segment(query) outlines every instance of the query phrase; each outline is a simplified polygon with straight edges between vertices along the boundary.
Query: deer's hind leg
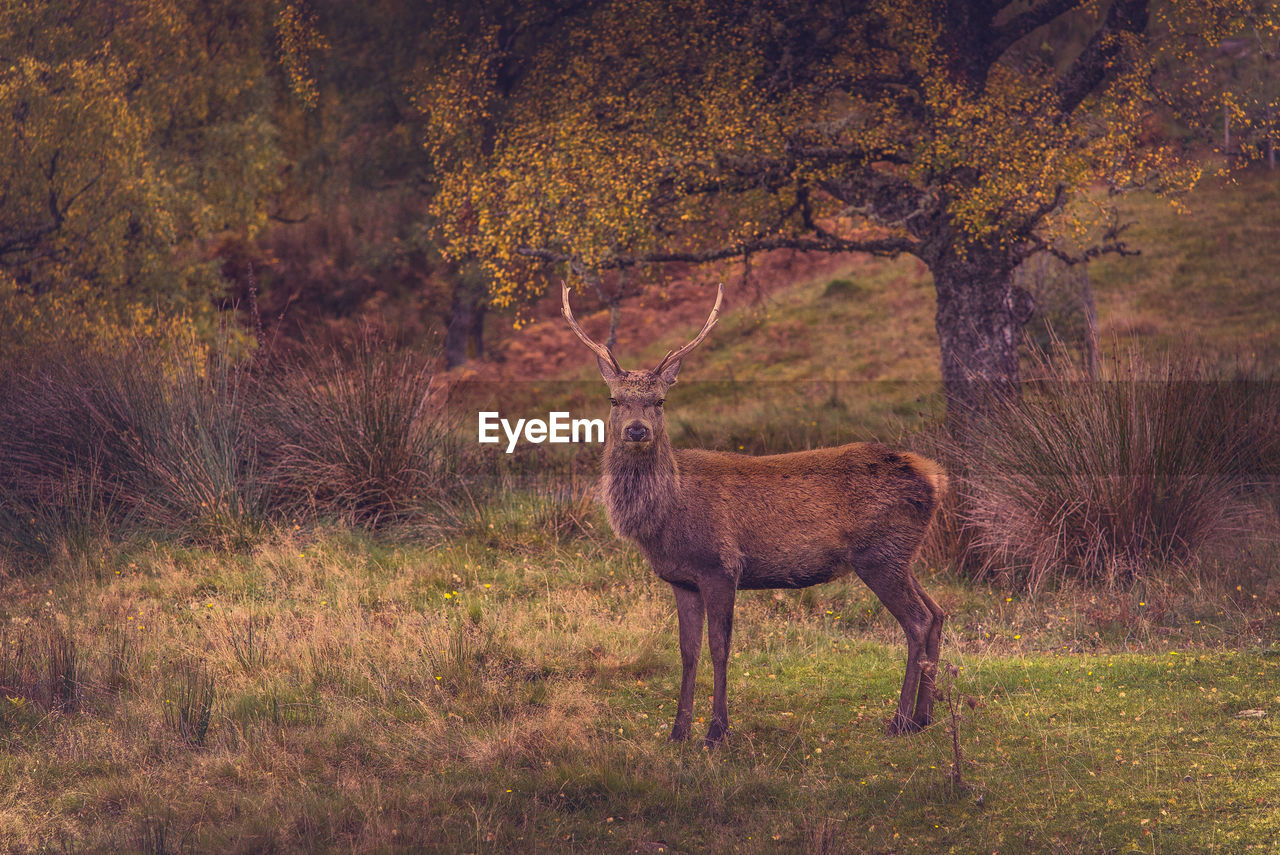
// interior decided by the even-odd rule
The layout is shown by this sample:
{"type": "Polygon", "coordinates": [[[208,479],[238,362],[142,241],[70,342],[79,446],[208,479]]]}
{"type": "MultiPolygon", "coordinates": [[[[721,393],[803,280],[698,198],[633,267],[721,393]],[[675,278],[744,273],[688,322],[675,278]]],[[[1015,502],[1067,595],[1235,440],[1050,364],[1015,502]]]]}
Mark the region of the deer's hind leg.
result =
{"type": "Polygon", "coordinates": [[[913,721],[922,728],[932,723],[932,711],[936,695],[936,679],[940,658],[940,649],[941,635],[946,614],[923,588],[913,574],[910,574],[916,593],[929,611],[932,619],[926,635],[926,645],[913,721]]]}
{"type": "MultiPolygon", "coordinates": [[[[897,707],[887,727],[888,735],[916,732],[928,723],[927,715],[931,713],[932,695],[932,678],[922,679],[927,667],[930,635],[934,625],[934,614],[928,606],[905,560],[868,563],[860,562],[854,565],[857,573],[899,623],[905,632],[907,644],[907,659],[903,685],[897,707]],[[917,710],[918,697],[924,685],[928,685],[928,702],[924,711],[917,710]]],[[[941,626],[939,622],[936,628],[940,636],[941,626]]]]}

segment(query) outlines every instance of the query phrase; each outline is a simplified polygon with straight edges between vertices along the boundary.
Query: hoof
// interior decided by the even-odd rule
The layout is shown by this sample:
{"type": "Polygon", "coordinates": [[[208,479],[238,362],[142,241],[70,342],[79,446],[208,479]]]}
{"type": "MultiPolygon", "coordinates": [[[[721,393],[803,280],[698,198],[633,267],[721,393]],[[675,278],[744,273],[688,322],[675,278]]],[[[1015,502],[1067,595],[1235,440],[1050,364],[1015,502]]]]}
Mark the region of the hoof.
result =
{"type": "Polygon", "coordinates": [[[886,735],[891,736],[896,736],[917,733],[923,729],[922,725],[908,718],[896,714],[890,721],[886,729],[886,735]]]}
{"type": "Polygon", "coordinates": [[[704,742],[704,747],[708,749],[713,749],[717,748],[723,744],[727,735],[727,730],[713,725],[706,735],[704,742]]]}

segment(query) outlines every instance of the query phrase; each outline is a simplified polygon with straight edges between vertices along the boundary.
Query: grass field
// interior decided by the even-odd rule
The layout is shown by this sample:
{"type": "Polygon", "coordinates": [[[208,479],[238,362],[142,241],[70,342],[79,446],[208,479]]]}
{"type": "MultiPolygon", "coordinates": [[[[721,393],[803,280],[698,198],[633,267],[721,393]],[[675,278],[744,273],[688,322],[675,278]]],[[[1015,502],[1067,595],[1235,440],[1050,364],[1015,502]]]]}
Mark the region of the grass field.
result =
{"type": "MultiPolygon", "coordinates": [[[[432,544],[371,539],[340,530],[280,535],[247,555],[142,544],[12,581],[0,612],[4,632],[0,668],[26,673],[32,696],[0,698],[0,840],[7,851],[435,851],[1200,852],[1272,851],[1280,831],[1280,779],[1275,774],[1280,698],[1280,590],[1246,574],[1230,595],[1176,585],[1111,595],[1061,590],[1030,601],[925,571],[922,579],[952,616],[943,642],[959,723],[962,785],[950,779],[955,755],[946,719],[914,738],[882,735],[902,674],[901,632],[857,580],[799,592],[756,592],[740,600],[731,667],[731,739],[723,752],[666,742],[680,675],[671,597],[632,551],[618,547],[594,513],[571,538],[540,537],[538,516],[557,512],[555,501],[532,496],[524,508],[478,520],[471,532],[432,544]]],[[[709,710],[709,668],[704,660],[695,717],[709,710]]]]}
{"type": "MultiPolygon", "coordinates": [[[[555,468],[554,478],[513,478],[442,519],[369,532],[324,522],[274,523],[236,549],[207,549],[166,531],[72,537],[32,559],[0,563],[0,852],[675,852],[1236,853],[1280,848],[1280,548],[1272,530],[1219,542],[1190,569],[1142,576],[1128,589],[1050,584],[1034,597],[962,579],[948,567],[918,566],[921,580],[948,613],[939,722],[915,737],[883,736],[903,675],[902,631],[856,579],[795,592],[748,592],[739,599],[730,672],[731,736],[721,751],[667,741],[680,675],[672,597],[585,496],[597,448],[543,458],[544,445],[493,467],[524,476],[555,468]]],[[[762,305],[731,311],[673,390],[669,415],[676,443],[760,452],[909,433],[940,415],[930,284],[915,261],[875,261],[837,278],[801,282],[762,305]]],[[[1208,186],[1189,201],[1187,215],[1134,201],[1140,259],[1108,259],[1093,268],[1102,329],[1158,353],[1193,343],[1210,359],[1276,365],[1277,246],[1261,232],[1278,194],[1273,177],[1251,173],[1242,192],[1208,186]]],[[[507,400],[525,416],[564,406],[587,418],[603,415],[605,392],[586,357],[581,370],[519,385],[507,400]]],[[[710,708],[710,665],[704,654],[695,711],[699,733],[710,708]]],[[[674,342],[653,342],[653,361],[674,342]]]]}
{"type": "Polygon", "coordinates": [[[1124,237],[1141,255],[1129,257],[1103,256],[1092,268],[1102,336],[1141,339],[1154,351],[1191,347],[1210,358],[1254,360],[1273,369],[1280,361],[1280,282],[1276,274],[1280,247],[1274,239],[1275,212],[1280,204],[1280,175],[1257,166],[1227,179],[1208,176],[1178,209],[1149,195],[1127,196],[1119,206],[1122,221],[1134,224],[1124,237]]]}

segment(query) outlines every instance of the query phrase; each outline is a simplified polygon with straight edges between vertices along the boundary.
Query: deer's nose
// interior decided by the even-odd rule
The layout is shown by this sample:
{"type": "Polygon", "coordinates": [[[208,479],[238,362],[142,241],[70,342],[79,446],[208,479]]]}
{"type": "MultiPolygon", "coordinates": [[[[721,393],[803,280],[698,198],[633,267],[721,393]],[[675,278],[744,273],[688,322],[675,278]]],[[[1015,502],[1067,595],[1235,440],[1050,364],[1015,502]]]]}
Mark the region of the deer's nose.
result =
{"type": "Polygon", "coordinates": [[[624,436],[627,441],[636,442],[644,441],[650,438],[650,432],[647,426],[639,422],[633,422],[624,429],[624,436]]]}

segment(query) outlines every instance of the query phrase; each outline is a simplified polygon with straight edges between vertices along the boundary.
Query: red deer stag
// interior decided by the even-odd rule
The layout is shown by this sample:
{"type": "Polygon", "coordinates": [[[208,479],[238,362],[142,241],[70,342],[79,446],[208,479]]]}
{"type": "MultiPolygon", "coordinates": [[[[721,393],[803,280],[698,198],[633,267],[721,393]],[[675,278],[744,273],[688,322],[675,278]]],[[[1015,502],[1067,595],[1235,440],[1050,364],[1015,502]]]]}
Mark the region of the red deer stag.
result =
{"type": "Polygon", "coordinates": [[[690,343],[666,355],[652,371],[622,369],[610,350],[588,337],[571,313],[568,284],[564,284],[562,313],[575,334],[594,352],[611,397],[602,468],[602,496],[613,531],[637,544],[658,576],[672,585],[677,605],[682,667],[681,689],[671,740],[685,740],[690,733],[696,671],[706,615],[714,678],[712,719],[704,742],[711,748],[724,741],[729,725],[725,684],[735,599],[739,589],[802,588],[855,572],[903,627],[907,641],[906,672],[897,709],[887,725],[889,735],[917,731],[930,723],[944,612],[920,586],[910,566],[948,481],[942,468],[927,458],[866,443],[761,457],[694,449],[674,449],[664,427],[663,401],[686,356],[704,340],[716,322],[723,296],[723,285],[703,329],[690,343]]]}

